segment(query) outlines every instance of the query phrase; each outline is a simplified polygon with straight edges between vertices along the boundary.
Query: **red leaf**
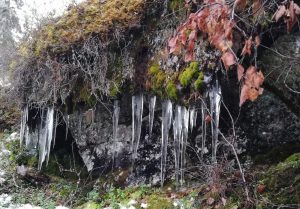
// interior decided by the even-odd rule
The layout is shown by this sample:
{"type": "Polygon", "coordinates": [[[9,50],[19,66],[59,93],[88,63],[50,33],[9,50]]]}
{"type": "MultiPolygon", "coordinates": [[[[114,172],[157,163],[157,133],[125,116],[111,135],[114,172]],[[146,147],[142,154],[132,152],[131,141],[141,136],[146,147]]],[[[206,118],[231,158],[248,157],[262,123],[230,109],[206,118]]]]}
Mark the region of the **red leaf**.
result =
{"type": "Polygon", "coordinates": [[[236,6],[239,11],[243,11],[245,9],[247,1],[245,0],[236,0],[234,4],[235,6],[235,8],[236,6]]]}
{"type": "Polygon", "coordinates": [[[263,3],[262,5],[261,0],[253,0],[252,10],[253,12],[253,16],[256,18],[262,15],[264,12],[263,3]]]}
{"type": "Polygon", "coordinates": [[[208,114],[205,118],[205,122],[208,123],[210,123],[212,121],[212,117],[209,115],[208,114]]]}
{"type": "Polygon", "coordinates": [[[235,56],[234,56],[232,52],[227,52],[223,54],[221,58],[221,60],[222,60],[226,70],[229,70],[230,66],[234,65],[236,62],[235,56]]]}
{"type": "Polygon", "coordinates": [[[256,100],[258,96],[262,94],[263,90],[260,86],[261,86],[264,80],[264,77],[261,71],[257,72],[257,69],[253,66],[251,66],[247,69],[244,82],[242,88],[240,98],[240,107],[246,100],[250,100],[252,101],[256,100]]]}
{"type": "Polygon", "coordinates": [[[168,46],[171,48],[175,47],[176,44],[178,39],[177,37],[174,37],[170,39],[168,43],[168,46]]]}
{"type": "Polygon", "coordinates": [[[265,191],[266,187],[266,185],[260,184],[257,186],[257,190],[259,193],[263,193],[265,191]]]}
{"type": "Polygon", "coordinates": [[[249,39],[245,41],[245,44],[243,49],[241,55],[246,55],[247,53],[250,57],[251,53],[252,41],[252,37],[249,38],[249,39]]]}
{"type": "Polygon", "coordinates": [[[295,14],[300,15],[300,8],[298,4],[294,3],[294,6],[295,14]]]}
{"type": "Polygon", "coordinates": [[[286,14],[286,7],[282,5],[278,7],[278,9],[273,16],[272,19],[276,19],[275,20],[277,23],[279,19],[286,14]]]}
{"type": "Polygon", "coordinates": [[[242,78],[244,74],[244,70],[245,71],[243,66],[240,64],[238,64],[237,68],[238,80],[240,81],[242,78]]]}
{"type": "Polygon", "coordinates": [[[188,62],[192,61],[194,56],[193,52],[187,52],[185,55],[184,61],[187,62],[188,62]]]}
{"type": "Polygon", "coordinates": [[[232,30],[235,25],[234,21],[231,20],[229,21],[225,24],[224,23],[225,31],[225,36],[226,38],[231,40],[232,38],[232,30]]]}
{"type": "Polygon", "coordinates": [[[190,34],[189,35],[189,40],[193,40],[194,41],[197,37],[197,31],[196,30],[192,30],[190,34]]]}
{"type": "Polygon", "coordinates": [[[261,43],[260,37],[258,36],[256,36],[255,39],[255,44],[257,48],[261,43]]]}

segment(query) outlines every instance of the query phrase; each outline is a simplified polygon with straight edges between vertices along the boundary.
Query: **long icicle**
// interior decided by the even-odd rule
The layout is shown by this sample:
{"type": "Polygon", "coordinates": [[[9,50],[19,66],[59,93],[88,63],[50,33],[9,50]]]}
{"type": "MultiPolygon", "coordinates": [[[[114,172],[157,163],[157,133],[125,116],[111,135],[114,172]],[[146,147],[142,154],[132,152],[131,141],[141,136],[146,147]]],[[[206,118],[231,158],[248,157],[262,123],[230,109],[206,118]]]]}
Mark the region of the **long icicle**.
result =
{"type": "Polygon", "coordinates": [[[173,111],[172,108],[172,104],[170,100],[169,100],[162,102],[162,128],[161,155],[161,185],[162,187],[165,179],[166,166],[167,156],[167,149],[168,143],[169,131],[171,126],[172,120],[172,115],[173,111]]]}
{"type": "Polygon", "coordinates": [[[120,109],[119,101],[117,100],[114,101],[113,112],[113,150],[112,163],[112,167],[114,166],[115,158],[117,153],[116,152],[117,139],[118,133],[118,125],[120,109]]]}
{"type": "Polygon", "coordinates": [[[194,127],[196,126],[197,113],[196,108],[194,105],[190,108],[189,109],[189,121],[190,125],[189,123],[190,131],[192,132],[194,127]]]}
{"type": "Polygon", "coordinates": [[[133,98],[132,99],[132,142],[131,146],[132,156],[132,168],[134,164],[136,159],[137,159],[137,150],[138,150],[141,133],[142,120],[143,108],[143,95],[142,93],[131,97],[133,98]]]}
{"type": "Polygon", "coordinates": [[[201,104],[201,123],[202,135],[201,139],[202,137],[201,146],[201,155],[202,159],[203,157],[206,152],[206,146],[205,148],[206,144],[206,122],[205,120],[207,112],[206,109],[207,107],[205,103],[205,100],[203,100],[201,104]]]}
{"type": "Polygon", "coordinates": [[[23,144],[23,140],[24,141],[26,129],[28,125],[27,122],[28,124],[28,105],[26,105],[22,110],[21,124],[20,133],[20,146],[24,145],[23,144]]]}
{"type": "Polygon", "coordinates": [[[149,106],[149,136],[153,135],[152,134],[153,124],[154,119],[154,115],[156,103],[156,96],[152,96],[150,97],[149,106]]]}
{"type": "Polygon", "coordinates": [[[175,166],[175,172],[176,188],[177,188],[179,184],[180,170],[180,161],[181,149],[180,151],[181,146],[182,128],[182,121],[181,110],[181,106],[177,105],[176,104],[175,111],[175,117],[173,123],[173,130],[174,144],[174,148],[175,166]]]}
{"type": "Polygon", "coordinates": [[[212,120],[211,126],[212,132],[212,162],[215,163],[217,162],[216,155],[217,155],[218,143],[218,139],[219,119],[220,114],[221,96],[221,88],[219,84],[217,78],[211,87],[209,94],[210,100],[210,108],[212,120]]]}
{"type": "Polygon", "coordinates": [[[185,155],[186,153],[186,148],[188,136],[189,124],[189,111],[184,107],[181,108],[182,116],[182,130],[181,147],[181,169],[180,167],[181,173],[181,178],[180,182],[182,186],[184,182],[185,165],[186,163],[185,155]]]}
{"type": "Polygon", "coordinates": [[[48,165],[50,155],[51,147],[51,143],[54,137],[53,138],[54,128],[55,128],[54,125],[54,107],[50,107],[48,108],[47,121],[47,127],[46,125],[47,133],[47,141],[46,154],[47,152],[46,164],[48,165]]]}

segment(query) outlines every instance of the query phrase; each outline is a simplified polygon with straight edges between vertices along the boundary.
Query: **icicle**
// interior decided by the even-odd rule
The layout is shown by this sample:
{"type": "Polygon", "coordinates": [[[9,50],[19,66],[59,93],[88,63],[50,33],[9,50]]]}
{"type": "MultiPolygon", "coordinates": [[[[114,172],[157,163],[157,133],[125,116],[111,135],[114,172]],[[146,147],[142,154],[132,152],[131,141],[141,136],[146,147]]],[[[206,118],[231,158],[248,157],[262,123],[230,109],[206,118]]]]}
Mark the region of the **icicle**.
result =
{"type": "Polygon", "coordinates": [[[184,180],[184,173],[186,161],[185,158],[186,148],[188,136],[189,116],[189,112],[185,107],[181,107],[182,121],[182,129],[181,146],[181,163],[180,167],[181,173],[181,182],[180,180],[181,185],[183,184],[184,180]]]}
{"type": "Polygon", "coordinates": [[[55,115],[54,126],[53,141],[53,149],[55,147],[56,139],[56,132],[59,120],[59,115],[57,111],[55,115]]]}
{"type": "Polygon", "coordinates": [[[202,134],[201,151],[201,156],[203,159],[203,156],[206,152],[206,146],[205,148],[206,140],[206,122],[205,120],[207,112],[206,109],[207,107],[203,100],[202,102],[201,105],[201,120],[202,134]]]}
{"type": "Polygon", "coordinates": [[[173,128],[174,144],[174,148],[175,166],[175,173],[176,187],[177,187],[179,183],[180,172],[180,164],[181,146],[182,128],[182,121],[181,106],[179,106],[177,105],[175,109],[175,117],[173,123],[173,128]]]}
{"type": "Polygon", "coordinates": [[[151,137],[152,133],[153,125],[154,118],[154,114],[156,102],[156,96],[151,96],[149,104],[149,134],[151,137]]]}
{"type": "Polygon", "coordinates": [[[132,141],[131,145],[132,157],[132,166],[133,166],[137,157],[137,152],[139,145],[140,138],[141,132],[142,121],[143,107],[143,94],[139,94],[139,95],[132,96],[132,141]]]}
{"type": "Polygon", "coordinates": [[[161,185],[162,187],[165,179],[166,166],[167,156],[167,147],[168,143],[169,131],[171,126],[172,118],[172,104],[170,100],[169,100],[162,102],[162,133],[161,152],[161,185]]]}
{"type": "Polygon", "coordinates": [[[23,108],[22,112],[21,121],[20,136],[20,144],[22,147],[24,139],[26,137],[25,135],[27,131],[26,129],[28,128],[28,105],[27,105],[23,108]]]}
{"type": "Polygon", "coordinates": [[[195,106],[192,106],[189,110],[189,118],[190,126],[190,130],[191,132],[196,125],[197,113],[195,106]]]}
{"type": "Polygon", "coordinates": [[[47,131],[47,145],[46,149],[47,153],[47,166],[48,164],[50,153],[51,147],[51,143],[54,137],[53,138],[54,126],[54,108],[52,107],[50,108],[48,108],[47,121],[46,127],[47,131]]]}
{"type": "Polygon", "coordinates": [[[219,86],[218,80],[216,80],[211,87],[209,94],[210,100],[210,108],[212,120],[211,126],[212,130],[212,162],[214,162],[215,163],[217,161],[216,158],[218,143],[218,137],[219,119],[220,111],[221,91],[220,84],[219,86]]]}
{"type": "Polygon", "coordinates": [[[119,102],[120,101],[116,100],[114,101],[113,116],[113,151],[112,162],[112,166],[114,166],[114,162],[116,153],[116,147],[118,131],[118,125],[120,109],[119,102]]]}
{"type": "Polygon", "coordinates": [[[65,123],[66,127],[65,134],[65,141],[67,141],[69,128],[69,120],[70,116],[68,114],[65,118],[65,123]]]}
{"type": "Polygon", "coordinates": [[[51,145],[52,139],[53,141],[54,122],[54,109],[55,108],[51,107],[47,109],[47,111],[45,125],[44,131],[41,133],[41,137],[39,137],[39,156],[38,169],[41,170],[43,162],[46,160],[48,165],[48,163],[50,154],[51,145]]]}

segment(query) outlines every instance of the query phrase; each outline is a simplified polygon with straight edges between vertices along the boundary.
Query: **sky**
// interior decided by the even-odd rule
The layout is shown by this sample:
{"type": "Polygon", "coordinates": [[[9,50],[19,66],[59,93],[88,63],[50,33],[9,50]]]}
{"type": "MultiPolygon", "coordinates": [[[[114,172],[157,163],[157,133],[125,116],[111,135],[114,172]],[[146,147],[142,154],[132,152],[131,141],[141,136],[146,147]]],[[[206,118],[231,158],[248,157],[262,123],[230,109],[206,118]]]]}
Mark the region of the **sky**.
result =
{"type": "MultiPolygon", "coordinates": [[[[84,1],[85,0],[23,0],[24,4],[21,8],[16,9],[22,31],[24,31],[24,25],[27,19],[30,26],[30,27],[34,28],[37,24],[39,20],[47,17],[52,14],[54,17],[61,16],[66,10],[70,4],[77,4],[84,1]]],[[[20,38],[22,35],[22,33],[16,33],[16,36],[20,38]]],[[[12,6],[16,7],[16,5],[15,5],[12,0],[12,6]]]]}

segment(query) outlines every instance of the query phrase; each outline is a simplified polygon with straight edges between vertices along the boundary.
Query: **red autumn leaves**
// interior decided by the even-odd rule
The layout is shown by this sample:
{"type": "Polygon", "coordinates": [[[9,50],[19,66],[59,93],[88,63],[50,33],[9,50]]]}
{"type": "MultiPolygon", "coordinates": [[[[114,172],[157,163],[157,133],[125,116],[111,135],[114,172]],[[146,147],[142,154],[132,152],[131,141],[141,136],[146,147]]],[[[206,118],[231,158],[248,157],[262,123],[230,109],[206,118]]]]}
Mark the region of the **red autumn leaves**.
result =
{"type": "MultiPolygon", "coordinates": [[[[174,55],[184,54],[184,59],[186,63],[195,59],[194,51],[199,35],[206,38],[210,43],[213,46],[222,52],[221,59],[226,70],[229,70],[231,66],[236,65],[237,69],[238,78],[241,84],[240,106],[247,100],[253,101],[262,93],[263,89],[260,87],[264,81],[264,77],[261,71],[259,71],[253,66],[251,66],[245,71],[244,67],[239,63],[237,58],[232,49],[234,39],[233,36],[233,30],[236,25],[235,21],[232,18],[232,8],[223,0],[203,0],[204,7],[195,13],[191,13],[186,22],[181,25],[177,30],[175,36],[169,40],[168,45],[170,54],[176,54],[174,55]]],[[[241,55],[242,56],[251,56],[253,47],[258,47],[260,44],[260,40],[259,36],[253,38],[252,36],[245,40],[241,55]]],[[[253,0],[252,4],[253,16],[256,16],[263,7],[260,0],[253,0]]],[[[247,0],[235,0],[234,7],[237,10],[244,10],[247,4],[247,0]]]]}
{"type": "Polygon", "coordinates": [[[169,52],[175,54],[181,54],[184,49],[185,55],[184,60],[188,62],[194,59],[194,49],[198,36],[199,32],[205,33],[210,43],[222,52],[225,53],[228,49],[232,47],[232,30],[235,24],[233,20],[229,20],[228,17],[230,13],[230,9],[226,4],[224,0],[204,0],[204,4],[209,4],[210,6],[205,7],[195,13],[191,13],[187,21],[180,26],[177,30],[177,35],[169,40],[168,47],[169,45],[169,52]]]}
{"type": "Polygon", "coordinates": [[[246,100],[250,100],[252,101],[256,100],[258,96],[262,94],[263,90],[263,88],[259,87],[263,84],[264,78],[264,77],[261,71],[257,71],[257,70],[254,66],[250,66],[246,71],[245,75],[244,76],[242,86],[240,98],[240,107],[246,100]]]}
{"type": "Polygon", "coordinates": [[[284,5],[280,5],[278,8],[278,9],[275,14],[274,14],[272,19],[275,19],[276,23],[277,22],[283,17],[285,22],[287,25],[287,31],[290,32],[292,28],[296,23],[297,22],[297,18],[296,15],[300,15],[300,8],[298,4],[294,3],[294,1],[286,1],[284,5]]]}

